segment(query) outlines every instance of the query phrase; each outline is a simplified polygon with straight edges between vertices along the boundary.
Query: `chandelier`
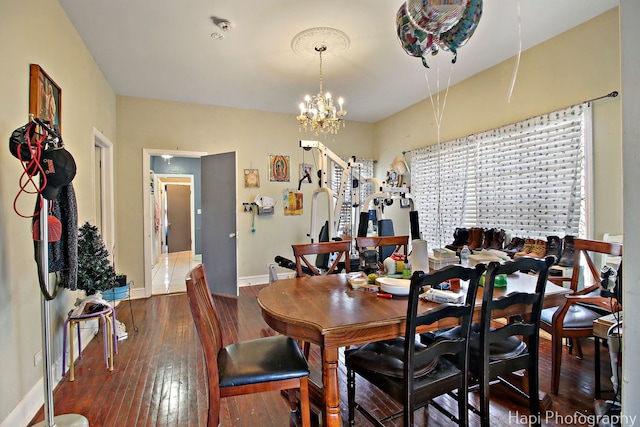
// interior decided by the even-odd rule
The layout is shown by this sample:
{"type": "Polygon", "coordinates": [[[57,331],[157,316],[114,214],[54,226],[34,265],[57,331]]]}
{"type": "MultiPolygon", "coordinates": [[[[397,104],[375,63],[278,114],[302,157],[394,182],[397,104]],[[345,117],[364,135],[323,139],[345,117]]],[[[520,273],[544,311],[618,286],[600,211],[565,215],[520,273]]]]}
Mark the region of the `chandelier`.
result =
{"type": "Polygon", "coordinates": [[[326,133],[337,134],[340,127],[345,127],[344,117],[347,112],[343,108],[343,98],[338,98],[339,109],[337,109],[330,93],[323,93],[322,55],[327,49],[326,45],[320,44],[315,47],[315,51],[319,52],[320,64],[320,80],[319,93],[313,97],[309,95],[305,96],[304,102],[300,103],[300,113],[297,117],[299,124],[300,130],[315,132],[315,134],[326,133]]]}

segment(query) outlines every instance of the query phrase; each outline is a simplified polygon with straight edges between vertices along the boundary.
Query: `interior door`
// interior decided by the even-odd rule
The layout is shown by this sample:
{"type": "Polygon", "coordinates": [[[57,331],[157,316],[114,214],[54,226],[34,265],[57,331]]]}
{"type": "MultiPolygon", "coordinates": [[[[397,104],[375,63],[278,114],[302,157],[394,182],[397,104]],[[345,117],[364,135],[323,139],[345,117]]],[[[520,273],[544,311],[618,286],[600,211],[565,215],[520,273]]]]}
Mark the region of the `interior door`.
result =
{"type": "Polygon", "coordinates": [[[236,152],[225,153],[205,156],[201,157],[201,166],[202,192],[201,196],[202,214],[201,220],[202,252],[202,261],[206,269],[208,283],[211,293],[238,296],[237,275],[236,208],[237,204],[236,187],[236,152]]]}
{"type": "Polygon", "coordinates": [[[191,251],[191,189],[189,185],[166,184],[167,208],[167,223],[168,221],[167,244],[169,253],[187,251],[191,251]]]}

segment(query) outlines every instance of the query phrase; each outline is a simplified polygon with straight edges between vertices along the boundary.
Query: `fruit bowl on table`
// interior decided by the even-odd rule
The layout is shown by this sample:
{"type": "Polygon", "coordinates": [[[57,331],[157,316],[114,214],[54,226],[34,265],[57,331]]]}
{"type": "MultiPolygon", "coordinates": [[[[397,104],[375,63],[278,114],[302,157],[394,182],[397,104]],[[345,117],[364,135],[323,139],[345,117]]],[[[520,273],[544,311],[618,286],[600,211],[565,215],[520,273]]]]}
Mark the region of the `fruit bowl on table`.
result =
{"type": "Polygon", "coordinates": [[[363,287],[369,284],[369,280],[367,276],[362,273],[350,273],[347,277],[348,282],[351,286],[352,288],[356,289],[362,287],[363,287]]]}

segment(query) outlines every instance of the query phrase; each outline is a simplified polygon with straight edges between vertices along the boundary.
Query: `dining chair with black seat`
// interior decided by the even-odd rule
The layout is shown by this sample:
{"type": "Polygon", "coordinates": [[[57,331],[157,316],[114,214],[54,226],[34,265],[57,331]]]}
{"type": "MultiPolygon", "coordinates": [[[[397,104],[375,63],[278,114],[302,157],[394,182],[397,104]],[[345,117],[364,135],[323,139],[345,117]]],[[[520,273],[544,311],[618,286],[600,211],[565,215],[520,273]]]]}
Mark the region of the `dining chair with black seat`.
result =
{"type": "Polygon", "coordinates": [[[330,274],[340,272],[343,266],[347,273],[350,272],[350,252],[351,242],[348,240],[337,240],[339,241],[320,242],[301,244],[292,244],[292,247],[295,259],[297,277],[301,277],[315,275],[330,274]],[[321,270],[318,264],[320,264],[317,259],[313,262],[307,257],[312,255],[329,257],[331,253],[336,255],[332,263],[330,259],[327,263],[327,268],[321,270]]]}
{"type": "Polygon", "coordinates": [[[468,387],[467,364],[468,334],[473,316],[479,279],[485,267],[482,263],[473,268],[450,266],[430,274],[414,272],[411,281],[407,307],[406,325],[403,337],[384,341],[370,343],[345,352],[345,363],[347,370],[349,425],[354,427],[356,408],[372,423],[377,426],[400,415],[404,416],[404,426],[413,426],[415,410],[431,404],[462,426],[468,425],[467,393],[468,387]],[[356,387],[356,374],[371,383],[397,401],[404,408],[400,412],[380,421],[355,401],[356,387]],[[434,286],[455,278],[469,282],[466,298],[462,304],[443,303],[437,309],[427,310],[420,303],[420,296],[427,286],[434,286]],[[459,324],[462,332],[459,337],[452,339],[441,338],[426,346],[417,340],[416,331],[420,328],[448,321],[452,325],[459,324]],[[458,390],[458,417],[453,416],[433,399],[451,390],[458,390]],[[453,357],[459,364],[450,361],[447,355],[453,357]]]}
{"type": "MultiPolygon", "coordinates": [[[[540,425],[539,383],[538,376],[539,327],[545,288],[549,269],[555,259],[551,256],[544,259],[524,257],[504,263],[492,262],[488,265],[482,297],[482,303],[479,323],[471,325],[469,358],[471,387],[480,389],[480,408],[469,408],[480,416],[482,426],[489,426],[490,385],[496,382],[500,382],[516,393],[529,401],[529,408],[533,425],[540,425]],[[496,279],[500,275],[506,275],[521,274],[529,274],[522,271],[537,273],[536,286],[529,292],[512,292],[506,295],[495,298],[496,279]],[[525,390],[507,381],[507,374],[523,370],[527,373],[525,390]],[[505,317],[507,313],[505,324],[495,321],[505,317]]],[[[422,343],[431,343],[435,337],[445,337],[451,339],[462,335],[460,327],[422,335],[422,343]]]]}
{"type": "MultiPolygon", "coordinates": [[[[300,389],[300,413],[303,427],[310,427],[310,411],[308,389],[309,367],[297,343],[294,339],[279,335],[223,345],[223,337],[211,294],[209,293],[204,266],[200,264],[191,270],[186,277],[186,287],[193,319],[203,348],[209,396],[207,427],[219,427],[221,398],[270,391],[300,389]]],[[[295,393],[289,393],[292,412],[297,408],[295,393]]]]}
{"type": "MultiPolygon", "coordinates": [[[[593,337],[593,320],[620,309],[619,302],[614,298],[601,296],[600,281],[600,271],[596,266],[593,256],[597,254],[616,257],[622,257],[623,244],[586,239],[574,238],[574,257],[573,270],[570,281],[570,286],[572,293],[566,296],[566,301],[563,306],[548,308],[542,311],[541,328],[551,334],[552,344],[551,392],[558,395],[561,370],[563,339],[569,339],[576,349],[578,358],[582,358],[582,353],[579,339],[593,337]],[[579,283],[584,283],[586,287],[578,291],[579,283]]],[[[595,351],[599,351],[597,340],[595,351]]]]}
{"type": "Polygon", "coordinates": [[[495,262],[489,263],[484,286],[480,325],[472,325],[470,344],[470,356],[472,365],[476,359],[480,362],[471,373],[478,383],[480,390],[480,417],[482,426],[489,426],[490,386],[492,380],[497,379],[513,391],[528,399],[532,425],[540,426],[541,417],[539,395],[539,345],[540,319],[549,269],[555,261],[554,257],[550,256],[543,259],[521,257],[514,261],[502,264],[495,262]],[[537,274],[536,288],[531,292],[516,292],[494,299],[496,279],[500,274],[511,275],[515,273],[523,275],[522,270],[537,274]],[[513,306],[527,306],[526,315],[510,316],[504,326],[494,327],[494,319],[499,318],[501,313],[513,306]],[[527,383],[525,391],[505,380],[505,375],[525,369],[527,374],[527,383]]]}

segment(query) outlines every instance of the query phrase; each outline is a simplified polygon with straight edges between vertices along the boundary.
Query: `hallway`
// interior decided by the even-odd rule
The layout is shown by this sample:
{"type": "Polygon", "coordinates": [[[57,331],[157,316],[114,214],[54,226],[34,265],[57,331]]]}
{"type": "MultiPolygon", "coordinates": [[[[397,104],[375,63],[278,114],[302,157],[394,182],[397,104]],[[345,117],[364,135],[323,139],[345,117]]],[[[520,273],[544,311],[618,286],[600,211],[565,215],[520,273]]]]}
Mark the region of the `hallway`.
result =
{"type": "Polygon", "coordinates": [[[192,259],[190,251],[164,253],[160,255],[158,263],[155,264],[152,270],[152,295],[168,294],[182,292],[186,292],[185,277],[189,270],[201,262],[201,255],[197,255],[192,259]]]}

